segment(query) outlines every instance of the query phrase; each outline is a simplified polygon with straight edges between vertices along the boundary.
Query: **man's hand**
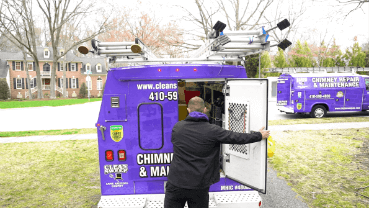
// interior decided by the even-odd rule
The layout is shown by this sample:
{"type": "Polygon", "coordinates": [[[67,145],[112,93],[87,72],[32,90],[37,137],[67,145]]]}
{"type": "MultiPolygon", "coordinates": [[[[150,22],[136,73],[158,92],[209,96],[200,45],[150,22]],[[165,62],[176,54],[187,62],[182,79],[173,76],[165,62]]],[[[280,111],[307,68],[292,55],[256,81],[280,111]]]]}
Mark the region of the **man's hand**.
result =
{"type": "Polygon", "coordinates": [[[259,131],[262,135],[262,139],[267,139],[269,137],[270,131],[268,130],[264,130],[265,127],[262,127],[259,131]]]}

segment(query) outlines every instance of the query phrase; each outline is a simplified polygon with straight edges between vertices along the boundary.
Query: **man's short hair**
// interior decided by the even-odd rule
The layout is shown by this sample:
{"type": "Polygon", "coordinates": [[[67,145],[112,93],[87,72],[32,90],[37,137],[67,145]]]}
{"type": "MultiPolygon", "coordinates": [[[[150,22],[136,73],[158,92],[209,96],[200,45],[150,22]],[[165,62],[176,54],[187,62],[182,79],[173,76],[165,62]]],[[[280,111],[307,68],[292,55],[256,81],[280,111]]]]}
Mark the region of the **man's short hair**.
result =
{"type": "Polygon", "coordinates": [[[205,107],[204,100],[201,98],[197,96],[194,97],[189,100],[188,107],[191,111],[192,112],[196,111],[199,112],[203,113],[205,107]]]}

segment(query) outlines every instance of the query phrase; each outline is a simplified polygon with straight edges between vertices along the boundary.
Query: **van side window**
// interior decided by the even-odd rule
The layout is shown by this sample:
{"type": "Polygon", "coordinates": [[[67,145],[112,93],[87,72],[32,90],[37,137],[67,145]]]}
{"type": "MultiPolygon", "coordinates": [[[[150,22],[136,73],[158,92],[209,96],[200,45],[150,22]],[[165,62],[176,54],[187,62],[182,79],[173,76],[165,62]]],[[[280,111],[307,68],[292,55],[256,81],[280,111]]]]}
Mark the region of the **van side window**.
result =
{"type": "Polygon", "coordinates": [[[139,145],[142,150],[160,150],[164,145],[163,110],[163,106],[159,103],[142,103],[138,105],[138,135],[139,145]]]}
{"type": "Polygon", "coordinates": [[[369,91],[369,78],[366,78],[365,80],[366,90],[369,91]]]}

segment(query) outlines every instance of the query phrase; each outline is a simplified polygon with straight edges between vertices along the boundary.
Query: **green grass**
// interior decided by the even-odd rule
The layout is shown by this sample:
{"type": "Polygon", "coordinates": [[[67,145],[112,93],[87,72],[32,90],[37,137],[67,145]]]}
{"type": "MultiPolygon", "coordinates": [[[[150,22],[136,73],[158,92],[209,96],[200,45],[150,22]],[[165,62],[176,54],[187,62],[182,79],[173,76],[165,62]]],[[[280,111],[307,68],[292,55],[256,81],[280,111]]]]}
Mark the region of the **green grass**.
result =
{"type": "MultiPolygon", "coordinates": [[[[368,160],[369,150],[369,127],[361,129],[347,129],[311,131],[274,132],[272,136],[276,142],[276,151],[274,156],[268,159],[270,164],[277,172],[279,176],[283,177],[296,193],[302,197],[309,207],[369,207],[369,200],[355,192],[369,197],[369,187],[361,190],[357,188],[369,186],[369,164],[368,160]],[[365,151],[364,144],[368,145],[365,151]],[[362,165],[367,161],[367,166],[362,165]]],[[[98,158],[98,148],[96,140],[74,140],[71,141],[37,142],[15,143],[5,143],[0,145],[0,207],[95,207],[100,199],[100,184],[98,158]]]]}
{"type": "Polygon", "coordinates": [[[90,101],[86,98],[84,99],[67,99],[47,100],[34,100],[28,101],[30,100],[14,101],[0,101],[0,109],[17,108],[33,107],[52,106],[63,106],[68,105],[81,104],[91,102],[100,101],[103,99],[101,98],[91,98],[90,101]]]}
{"type": "Polygon", "coordinates": [[[268,121],[268,125],[272,126],[275,125],[285,125],[304,124],[313,124],[332,123],[337,123],[356,122],[369,122],[369,116],[367,117],[339,117],[319,118],[307,118],[295,119],[275,120],[270,120],[268,121]]]}
{"type": "Polygon", "coordinates": [[[279,176],[283,177],[296,193],[302,197],[309,207],[369,207],[369,200],[362,196],[354,194],[357,192],[369,197],[369,187],[358,190],[358,188],[369,186],[369,164],[368,160],[369,150],[369,128],[362,128],[360,129],[339,129],[335,130],[303,131],[273,132],[273,138],[276,142],[276,150],[274,156],[268,159],[270,164],[277,172],[279,176]]]}
{"type": "Polygon", "coordinates": [[[76,140],[72,141],[38,142],[16,143],[6,143],[0,145],[0,188],[0,207],[87,207],[96,206],[100,198],[100,180],[98,160],[98,146],[96,140],[76,140]]]}
{"type": "Polygon", "coordinates": [[[97,133],[97,129],[95,128],[86,128],[82,129],[74,129],[54,130],[47,130],[33,131],[29,131],[9,132],[0,132],[0,137],[17,137],[32,136],[51,135],[63,135],[82,134],[90,134],[97,133]]]}

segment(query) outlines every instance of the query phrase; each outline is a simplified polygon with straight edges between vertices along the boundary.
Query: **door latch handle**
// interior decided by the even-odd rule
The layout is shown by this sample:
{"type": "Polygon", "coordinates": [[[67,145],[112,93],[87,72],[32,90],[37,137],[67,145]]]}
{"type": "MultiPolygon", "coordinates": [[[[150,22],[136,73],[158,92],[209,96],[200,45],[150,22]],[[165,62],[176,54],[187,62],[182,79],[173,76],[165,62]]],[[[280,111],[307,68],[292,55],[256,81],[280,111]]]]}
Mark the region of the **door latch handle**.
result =
{"type": "Polygon", "coordinates": [[[104,142],[105,141],[104,132],[106,129],[106,127],[101,125],[99,129],[100,129],[104,142]]]}
{"type": "Polygon", "coordinates": [[[224,153],[224,157],[225,161],[229,163],[230,161],[230,154],[224,153]]]}

